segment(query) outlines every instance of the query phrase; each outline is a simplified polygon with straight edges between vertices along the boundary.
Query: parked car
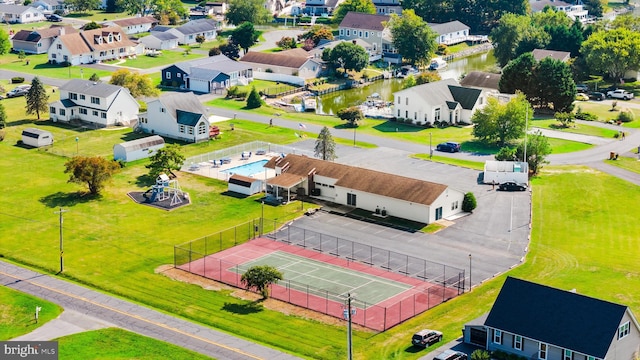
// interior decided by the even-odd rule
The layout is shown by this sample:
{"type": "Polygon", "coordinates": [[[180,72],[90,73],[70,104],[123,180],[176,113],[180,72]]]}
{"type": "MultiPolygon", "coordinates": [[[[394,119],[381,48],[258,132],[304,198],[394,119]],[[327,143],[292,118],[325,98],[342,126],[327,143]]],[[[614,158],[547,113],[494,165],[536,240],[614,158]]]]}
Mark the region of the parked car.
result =
{"type": "Polygon", "coordinates": [[[412,338],[412,344],[415,346],[423,347],[425,348],[429,346],[442,340],[442,332],[428,329],[424,329],[414,334],[412,338]]]}
{"type": "Polygon", "coordinates": [[[585,84],[578,84],[576,85],[576,89],[578,92],[585,93],[589,91],[589,90],[588,86],[585,84]]]}
{"type": "Polygon", "coordinates": [[[633,98],[634,94],[625,90],[621,89],[617,89],[612,91],[607,92],[607,97],[611,98],[629,100],[633,98]]]}
{"type": "Polygon", "coordinates": [[[589,95],[589,99],[599,101],[606,99],[606,95],[604,93],[600,92],[590,92],[589,95]]]}
{"type": "Polygon", "coordinates": [[[455,142],[445,142],[447,143],[442,143],[437,145],[436,150],[438,151],[454,153],[460,151],[460,144],[455,142]]]}
{"type": "Polygon", "coordinates": [[[59,22],[63,21],[63,18],[60,16],[56,14],[51,14],[47,16],[47,20],[51,22],[59,22]]]}
{"type": "Polygon", "coordinates": [[[498,190],[505,191],[523,191],[527,190],[527,185],[522,183],[512,182],[504,182],[506,183],[501,183],[498,188],[498,190]]]}
{"type": "Polygon", "coordinates": [[[467,355],[465,353],[449,349],[448,349],[439,354],[434,357],[434,360],[465,360],[467,359],[467,355]]]}
{"type": "Polygon", "coordinates": [[[29,90],[31,87],[31,85],[22,85],[10,90],[12,91],[7,92],[6,97],[8,98],[12,98],[26,95],[29,90]]]}
{"type": "Polygon", "coordinates": [[[581,101],[585,101],[589,100],[589,96],[584,93],[577,93],[576,96],[576,100],[581,101]]]}

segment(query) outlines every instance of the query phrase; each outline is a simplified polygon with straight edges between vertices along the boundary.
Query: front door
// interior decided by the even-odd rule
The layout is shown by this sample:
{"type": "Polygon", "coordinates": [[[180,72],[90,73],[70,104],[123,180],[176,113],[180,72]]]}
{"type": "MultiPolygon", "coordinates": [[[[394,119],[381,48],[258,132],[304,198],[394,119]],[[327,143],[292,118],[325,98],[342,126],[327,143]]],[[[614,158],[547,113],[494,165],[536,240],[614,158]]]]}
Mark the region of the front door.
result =
{"type": "Polygon", "coordinates": [[[436,221],[442,218],[442,207],[440,207],[436,209],[435,218],[436,221]]]}
{"type": "Polygon", "coordinates": [[[356,194],[352,194],[351,193],[347,194],[347,205],[354,206],[355,208],[356,204],[356,194]]]}

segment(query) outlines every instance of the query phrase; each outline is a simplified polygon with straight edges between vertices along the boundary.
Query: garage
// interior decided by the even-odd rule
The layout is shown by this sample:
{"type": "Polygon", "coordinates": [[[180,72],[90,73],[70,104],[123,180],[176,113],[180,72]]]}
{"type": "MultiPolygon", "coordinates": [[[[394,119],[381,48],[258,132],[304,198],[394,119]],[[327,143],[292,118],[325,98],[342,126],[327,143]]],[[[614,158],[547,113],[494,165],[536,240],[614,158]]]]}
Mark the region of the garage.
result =
{"type": "Polygon", "coordinates": [[[200,79],[190,78],[189,81],[189,85],[190,89],[194,92],[204,93],[208,93],[210,92],[208,80],[204,80],[200,79]]]}
{"type": "Polygon", "coordinates": [[[163,138],[157,135],[147,137],[122,143],[114,145],[113,150],[114,156],[114,160],[128,162],[149,157],[155,153],[159,149],[164,147],[165,143],[163,138]]]}

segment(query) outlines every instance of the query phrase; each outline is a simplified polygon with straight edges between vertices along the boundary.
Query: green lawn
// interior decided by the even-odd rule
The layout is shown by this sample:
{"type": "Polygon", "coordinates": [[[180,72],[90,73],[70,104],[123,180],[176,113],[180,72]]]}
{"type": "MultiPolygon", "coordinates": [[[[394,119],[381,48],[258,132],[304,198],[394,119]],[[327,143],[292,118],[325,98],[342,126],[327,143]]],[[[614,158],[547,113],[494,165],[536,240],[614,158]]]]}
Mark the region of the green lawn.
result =
{"type": "Polygon", "coordinates": [[[155,57],[142,55],[134,59],[128,59],[121,65],[135,68],[144,69],[161,66],[168,66],[177,63],[205,57],[207,55],[192,53],[186,56],[183,52],[169,51],[163,51],[160,55],[155,57]]]}
{"type": "Polygon", "coordinates": [[[98,23],[105,21],[112,20],[123,19],[132,17],[135,15],[129,15],[125,12],[117,13],[108,13],[103,11],[95,10],[97,11],[92,11],[85,13],[71,13],[65,16],[72,18],[76,18],[89,21],[94,21],[98,23]]]}
{"type": "Polygon", "coordinates": [[[0,341],[5,341],[32,331],[58,316],[63,311],[60,307],[50,302],[12,289],[5,286],[0,286],[0,341]],[[41,307],[38,322],[35,321],[35,313],[36,307],[41,307]]]}
{"type": "MultiPolygon", "coordinates": [[[[618,116],[618,111],[611,111],[611,106],[596,102],[581,102],[576,104],[576,109],[580,108],[583,112],[587,112],[596,115],[599,121],[607,122],[608,121],[613,120],[618,116]]],[[[640,128],[640,109],[630,108],[634,114],[636,120],[622,125],[623,127],[636,128],[640,128]]],[[[616,109],[618,110],[625,107],[625,101],[619,99],[616,109]]]]}
{"type": "Polygon", "coordinates": [[[205,360],[211,358],[189,350],[164,342],[116,328],[108,328],[75,334],[58,338],[60,360],[80,360],[95,359],[110,360],[131,359],[160,360],[170,359],[175,360],[205,360]]]}
{"type": "Polygon", "coordinates": [[[412,157],[423,160],[431,161],[441,163],[457,166],[478,170],[484,170],[484,162],[471,161],[467,160],[435,155],[434,154],[431,158],[429,154],[414,154],[412,157]]]}
{"type": "MultiPolygon", "coordinates": [[[[640,174],[640,162],[637,156],[635,157],[626,157],[620,156],[616,161],[612,161],[606,160],[606,163],[612,165],[617,166],[626,170],[634,172],[640,174]]],[[[637,152],[635,149],[634,151],[636,154],[637,152]]]]}
{"type": "Polygon", "coordinates": [[[29,64],[25,61],[19,60],[17,54],[11,53],[0,56],[0,65],[5,70],[9,70],[60,79],[82,78],[87,79],[94,73],[101,77],[110,76],[111,72],[104,70],[99,70],[81,66],[64,67],[59,65],[49,64],[47,58],[47,54],[31,55],[26,56],[26,60],[29,60],[29,64]]]}
{"type": "Polygon", "coordinates": [[[596,126],[574,123],[570,127],[566,128],[559,127],[560,122],[554,119],[546,119],[544,120],[535,120],[529,123],[530,127],[534,127],[548,129],[565,132],[572,133],[609,138],[614,138],[614,135],[618,135],[618,131],[613,130],[596,126]]]}

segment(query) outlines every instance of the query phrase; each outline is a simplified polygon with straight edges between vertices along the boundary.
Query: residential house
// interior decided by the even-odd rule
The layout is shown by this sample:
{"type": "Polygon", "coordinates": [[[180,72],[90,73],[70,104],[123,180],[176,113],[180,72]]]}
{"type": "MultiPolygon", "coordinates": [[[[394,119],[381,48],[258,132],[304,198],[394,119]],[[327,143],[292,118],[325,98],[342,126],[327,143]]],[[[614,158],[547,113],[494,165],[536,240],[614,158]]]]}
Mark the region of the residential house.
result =
{"type": "Polygon", "coordinates": [[[156,26],[153,31],[168,32],[178,37],[178,43],[182,45],[185,44],[195,44],[197,36],[204,36],[205,41],[210,41],[215,39],[217,35],[217,31],[221,28],[219,20],[207,19],[199,19],[197,20],[192,20],[182,26],[174,28],[163,26],[156,26]]]}
{"type": "Polygon", "coordinates": [[[338,38],[342,40],[354,40],[359,39],[363,40],[371,45],[371,53],[370,57],[382,56],[385,62],[397,63],[401,62],[401,55],[399,55],[393,46],[390,31],[383,26],[391,18],[387,15],[377,15],[354,12],[349,12],[340,23],[339,28],[339,34],[338,38]]]}
{"type": "Polygon", "coordinates": [[[105,127],[119,125],[130,126],[138,120],[139,104],[131,95],[127,89],[119,86],[104,83],[78,79],[72,79],[59,88],[60,100],[49,104],[51,120],[55,122],[59,121],[64,122],[79,121],[93,124],[98,127],[105,127]]]}
{"type": "Polygon", "coordinates": [[[417,179],[321,160],[300,155],[290,154],[283,157],[275,157],[265,164],[266,168],[275,170],[276,176],[267,180],[267,190],[271,195],[286,200],[299,191],[311,197],[350,207],[378,213],[382,216],[393,216],[423,223],[430,223],[462,212],[461,207],[464,196],[463,192],[444,185],[417,179]]]}
{"type": "Polygon", "coordinates": [[[397,118],[409,119],[416,124],[427,123],[433,125],[443,122],[449,124],[471,124],[471,118],[476,110],[486,105],[486,100],[481,90],[474,88],[461,86],[455,79],[446,79],[439,81],[415,86],[394,93],[394,106],[397,118]]]}
{"type": "Polygon", "coordinates": [[[318,15],[316,16],[325,15],[329,15],[333,14],[333,11],[345,0],[307,0],[303,12],[309,15],[318,15]]]}
{"type": "Polygon", "coordinates": [[[178,47],[178,37],[171,33],[167,32],[158,32],[152,31],[150,35],[142,37],[138,40],[146,49],[159,50],[163,50],[174,49],[178,47]]]}
{"type": "Polygon", "coordinates": [[[46,20],[44,13],[39,9],[29,6],[18,5],[8,4],[0,4],[0,21],[7,23],[28,23],[44,21],[46,20]]]}
{"type": "Polygon", "coordinates": [[[532,13],[544,11],[545,7],[549,7],[556,11],[564,12],[570,19],[579,21],[584,24],[593,22],[597,19],[593,15],[589,15],[587,10],[580,0],[577,4],[568,3],[560,0],[529,0],[532,13]]]}
{"type": "Polygon", "coordinates": [[[440,24],[429,24],[430,28],[439,36],[435,39],[438,44],[451,45],[457,44],[466,41],[470,35],[469,30],[471,28],[458,20],[440,24]]]}
{"type": "Polygon", "coordinates": [[[123,29],[126,34],[136,34],[145,32],[149,32],[154,26],[158,24],[158,20],[151,16],[146,16],[142,17],[137,17],[122,19],[107,21],[103,23],[103,26],[117,26],[123,29]]]}
{"type": "Polygon", "coordinates": [[[36,0],[29,5],[36,8],[37,8],[45,14],[51,14],[57,11],[59,12],[66,13],[67,11],[66,6],[63,0],[36,0]]]}
{"type": "Polygon", "coordinates": [[[402,7],[399,0],[374,0],[373,3],[376,9],[376,14],[382,15],[395,13],[398,14],[402,14],[402,7]]]}
{"type": "Polygon", "coordinates": [[[184,93],[180,92],[163,93],[159,98],[147,102],[147,114],[141,114],[137,128],[145,132],[188,142],[197,142],[204,141],[209,139],[209,130],[210,124],[206,115],[206,110],[197,97],[191,92],[184,93]]]}
{"type": "Polygon", "coordinates": [[[47,53],[51,45],[56,37],[69,33],[77,33],[78,31],[71,26],[60,26],[52,25],[50,28],[34,30],[21,30],[18,32],[11,38],[13,51],[17,52],[22,51],[29,54],[36,54],[47,53]]]}
{"type": "Polygon", "coordinates": [[[576,293],[575,290],[567,291],[511,277],[507,277],[486,319],[465,325],[464,332],[464,342],[480,346],[490,351],[500,350],[526,359],[549,360],[631,360],[637,357],[640,344],[640,325],[627,306],[590,297],[576,293]]]}
{"type": "Polygon", "coordinates": [[[178,88],[187,89],[195,92],[204,93],[208,93],[238,85],[245,85],[253,80],[253,71],[251,66],[233,60],[223,55],[209,57],[175,64],[162,69],[161,73],[163,85],[178,88]]]}
{"type": "Polygon", "coordinates": [[[481,89],[485,92],[491,92],[495,93],[499,92],[499,82],[501,78],[501,74],[497,74],[493,73],[478,71],[472,71],[464,76],[464,78],[460,81],[460,85],[465,87],[469,87],[481,89]]]}
{"type": "Polygon", "coordinates": [[[562,51],[551,50],[539,49],[534,49],[532,52],[533,57],[538,62],[545,58],[549,57],[555,60],[558,60],[566,63],[566,62],[570,60],[571,56],[570,52],[562,51]]]}
{"type": "Polygon", "coordinates": [[[316,78],[323,71],[322,60],[311,57],[305,50],[297,48],[277,53],[266,53],[250,51],[241,58],[239,62],[249,65],[254,69],[256,73],[272,73],[286,75],[296,76],[302,79],[316,78]]]}
{"type": "MultiPolygon", "coordinates": [[[[307,53],[315,59],[322,59],[322,54],[324,50],[328,48],[333,49],[337,45],[341,43],[349,40],[335,40],[331,41],[327,40],[321,40],[317,46],[311,50],[307,53]]],[[[350,40],[352,43],[361,47],[365,49],[369,57],[369,62],[375,61],[381,58],[380,52],[374,52],[373,45],[361,39],[356,39],[354,40],[350,40]]]]}
{"type": "Polygon", "coordinates": [[[87,30],[78,33],[66,34],[57,37],[48,50],[48,58],[50,63],[69,63],[72,65],[76,65],[92,63],[107,60],[117,59],[129,56],[142,54],[144,49],[143,45],[132,42],[123,31],[120,27],[106,27],[101,29],[87,30]]]}
{"type": "Polygon", "coordinates": [[[205,8],[210,9],[213,13],[214,14],[219,15],[225,15],[228,9],[228,3],[224,2],[206,2],[205,7],[205,8]]]}

